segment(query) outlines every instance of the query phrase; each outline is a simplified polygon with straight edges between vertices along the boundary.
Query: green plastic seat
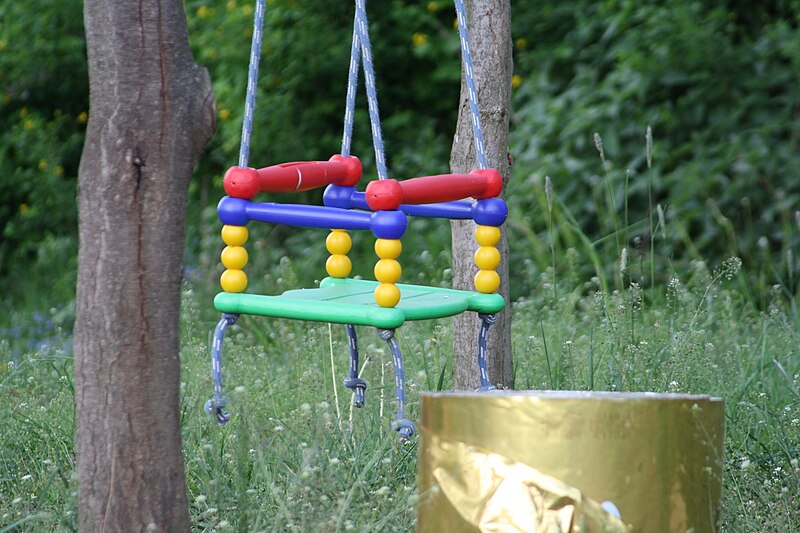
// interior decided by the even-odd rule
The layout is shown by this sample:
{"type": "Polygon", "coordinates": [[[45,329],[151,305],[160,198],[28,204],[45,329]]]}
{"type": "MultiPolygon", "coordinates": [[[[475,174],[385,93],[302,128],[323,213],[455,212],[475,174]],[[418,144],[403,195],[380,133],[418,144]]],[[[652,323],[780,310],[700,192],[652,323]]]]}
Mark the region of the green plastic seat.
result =
{"type": "Polygon", "coordinates": [[[375,302],[373,297],[377,281],[329,278],[322,280],[319,288],[290,290],[278,296],[271,296],[222,292],[215,297],[214,304],[217,310],[224,313],[261,315],[272,317],[347,324],[366,325],[386,329],[394,329],[400,326],[407,320],[425,320],[452,316],[468,311],[490,314],[500,312],[504,306],[504,298],[498,294],[483,294],[476,292],[434,287],[398,284],[401,294],[401,300],[395,308],[381,308],[375,302]]]}

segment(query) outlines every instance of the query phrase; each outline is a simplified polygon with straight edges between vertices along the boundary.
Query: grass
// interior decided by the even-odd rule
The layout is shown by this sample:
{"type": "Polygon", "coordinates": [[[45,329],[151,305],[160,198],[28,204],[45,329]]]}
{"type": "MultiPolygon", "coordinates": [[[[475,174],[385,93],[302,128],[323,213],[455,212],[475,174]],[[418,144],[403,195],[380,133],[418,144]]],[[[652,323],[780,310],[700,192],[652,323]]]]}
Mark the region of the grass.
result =
{"type": "MultiPolygon", "coordinates": [[[[585,234],[547,177],[543,191],[534,191],[548,215],[546,248],[522,215],[512,211],[509,227],[515,248],[528,256],[511,264],[520,287],[534,287],[514,299],[512,335],[515,388],[677,392],[719,395],[727,400],[721,532],[800,531],[800,326],[791,253],[783,266],[773,263],[765,252],[759,272],[743,272],[736,254],[718,264],[708,264],[693,246],[684,222],[650,201],[649,221],[629,221],[627,206],[620,222],[614,213],[612,232],[599,238],[585,234]],[[672,260],[678,240],[688,249],[687,260],[672,260]],[[641,233],[649,238],[649,246],[630,246],[641,233]]],[[[181,326],[182,348],[181,417],[192,527],[204,531],[410,531],[415,525],[417,441],[400,446],[389,428],[394,407],[392,358],[375,331],[359,328],[363,376],[369,383],[366,406],[356,412],[350,405],[350,392],[339,385],[347,370],[347,340],[343,327],[244,316],[229,332],[225,346],[225,383],[233,420],[221,428],[202,411],[211,393],[208,345],[218,315],[210,308],[212,271],[192,269],[184,288],[181,326]]],[[[73,445],[74,423],[70,325],[72,309],[65,305],[45,312],[4,312],[0,329],[0,527],[0,531],[76,531],[76,486],[73,445]]],[[[452,388],[452,321],[409,323],[398,334],[406,360],[408,415],[417,420],[420,391],[452,388]]],[[[277,292],[296,287],[308,265],[283,258],[270,270],[254,259],[254,270],[273,273],[253,281],[253,288],[277,292]]],[[[445,253],[419,253],[419,282],[446,283],[451,271],[438,266],[445,253]]],[[[615,212],[615,179],[601,150],[604,173],[597,210],[615,212]]],[[[627,203],[630,175],[626,173],[622,185],[627,203]]],[[[649,168],[653,141],[648,131],[647,159],[649,168]]],[[[216,260],[201,256],[199,265],[213,265],[216,260]]]]}
{"type": "MultiPolygon", "coordinates": [[[[329,346],[332,342],[338,383],[348,367],[344,329],[324,325],[246,317],[232,330],[226,348],[226,379],[233,421],[221,429],[201,409],[210,392],[207,345],[216,317],[204,303],[207,297],[187,287],[184,293],[182,328],[183,379],[181,386],[182,424],[192,521],[198,531],[409,531],[415,527],[415,443],[398,447],[388,427],[393,407],[391,358],[374,332],[362,330],[360,341],[367,362],[363,372],[370,385],[365,409],[351,414],[348,390],[338,388],[339,405],[334,405],[329,346]]],[[[650,301],[636,284],[603,295],[600,279],[580,280],[576,274],[560,276],[558,297],[553,299],[551,270],[538,274],[537,291],[515,303],[513,337],[516,387],[708,393],[726,398],[726,425],[722,531],[788,531],[800,529],[800,366],[798,318],[795,305],[778,286],[768,296],[768,306],[760,311],[739,287],[743,275],[734,259],[716,267],[693,261],[650,301]]],[[[0,428],[0,530],[72,530],[76,529],[71,366],[68,343],[51,342],[28,351],[13,364],[11,345],[5,340],[1,347],[0,396],[5,407],[0,428]]],[[[410,414],[416,418],[420,390],[437,389],[441,375],[449,388],[451,328],[449,321],[405,326],[400,338],[408,359],[410,414]]],[[[566,251],[564,261],[579,260],[577,250],[566,251]]]]}

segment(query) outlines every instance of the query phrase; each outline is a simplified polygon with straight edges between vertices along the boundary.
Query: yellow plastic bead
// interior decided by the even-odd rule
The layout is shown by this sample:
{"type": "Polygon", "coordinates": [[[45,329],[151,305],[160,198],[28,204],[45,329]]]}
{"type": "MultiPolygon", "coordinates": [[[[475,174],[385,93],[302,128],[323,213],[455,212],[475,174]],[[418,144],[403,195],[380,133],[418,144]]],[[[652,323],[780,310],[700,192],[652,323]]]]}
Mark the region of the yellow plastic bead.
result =
{"type": "Polygon", "coordinates": [[[474,279],[476,290],[481,293],[488,294],[495,292],[500,287],[500,277],[498,273],[492,270],[480,270],[476,275],[474,279]]]}
{"type": "Polygon", "coordinates": [[[500,239],[501,233],[499,228],[494,226],[489,226],[479,225],[475,231],[475,238],[479,245],[484,246],[496,246],[500,239]]]}
{"type": "Polygon", "coordinates": [[[474,257],[475,263],[480,270],[494,270],[499,265],[501,258],[499,250],[492,246],[481,246],[475,253],[474,257]]]}
{"type": "Polygon", "coordinates": [[[240,226],[224,225],[221,232],[222,239],[227,245],[234,246],[242,246],[247,241],[249,233],[247,226],[240,226]]]}
{"type": "Polygon", "coordinates": [[[375,243],[375,252],[378,257],[384,259],[396,259],[402,253],[402,242],[398,239],[382,239],[378,238],[375,243]]]}
{"type": "Polygon", "coordinates": [[[326,271],[331,277],[338,278],[344,278],[348,276],[352,269],[352,262],[348,256],[340,254],[336,254],[329,256],[326,262],[326,271]]]}
{"type": "Polygon", "coordinates": [[[345,255],[352,249],[352,240],[349,234],[343,230],[332,230],[326,239],[326,247],[329,253],[334,254],[340,254],[345,255]]]}
{"type": "Polygon", "coordinates": [[[385,308],[395,307],[400,300],[400,290],[396,285],[389,283],[381,283],[376,287],[375,294],[375,300],[378,305],[385,308]]]}
{"type": "Polygon", "coordinates": [[[240,270],[244,268],[248,261],[248,254],[245,248],[241,246],[226,246],[221,253],[221,259],[222,263],[227,269],[240,270]]]}
{"type": "Polygon", "coordinates": [[[400,278],[402,271],[400,263],[394,259],[380,259],[376,264],[374,268],[374,273],[377,280],[384,283],[396,283],[400,278]]]}
{"type": "Polygon", "coordinates": [[[240,270],[227,270],[222,273],[220,280],[221,287],[225,292],[236,293],[242,292],[246,289],[247,283],[247,277],[244,271],[240,270]]]}

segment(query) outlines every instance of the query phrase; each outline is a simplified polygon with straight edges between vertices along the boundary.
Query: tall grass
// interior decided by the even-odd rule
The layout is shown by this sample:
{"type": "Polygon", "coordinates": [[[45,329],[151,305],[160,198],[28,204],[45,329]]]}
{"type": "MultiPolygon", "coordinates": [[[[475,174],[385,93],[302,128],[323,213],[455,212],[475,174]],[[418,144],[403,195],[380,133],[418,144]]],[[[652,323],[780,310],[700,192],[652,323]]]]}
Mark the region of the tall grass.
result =
{"type": "MultiPolygon", "coordinates": [[[[365,408],[354,412],[350,426],[349,390],[334,404],[329,362],[331,342],[339,376],[348,368],[344,329],[319,324],[248,318],[232,329],[226,348],[225,378],[234,420],[221,429],[203,413],[202,406],[210,393],[207,341],[215,316],[187,286],[184,297],[181,400],[182,424],[192,519],[196,530],[279,531],[409,531],[415,526],[415,444],[398,446],[389,427],[392,405],[391,359],[375,333],[363,328],[360,341],[369,362],[363,372],[370,385],[365,408]]],[[[767,309],[760,312],[740,290],[738,261],[713,266],[698,261],[686,266],[667,286],[654,289],[657,300],[642,307],[643,289],[633,284],[605,295],[598,279],[584,280],[565,267],[557,299],[553,300],[551,271],[538,273],[538,290],[514,304],[515,380],[521,388],[547,388],[705,393],[725,397],[727,421],[722,529],[728,531],[789,531],[798,529],[800,434],[800,335],[795,302],[778,288],[770,292],[767,309]]],[[[0,425],[0,524],[13,530],[72,530],[76,528],[71,359],[59,349],[28,352],[18,364],[12,364],[9,343],[1,344],[0,398],[5,407],[0,425]]],[[[411,415],[417,417],[419,391],[449,386],[451,328],[449,321],[405,326],[400,337],[407,356],[411,415]]],[[[576,250],[564,251],[565,265],[582,259],[576,250]]]]}
{"type": "MultiPolygon", "coordinates": [[[[549,178],[540,203],[548,213],[548,266],[540,271],[533,260],[516,263],[514,277],[527,279],[533,290],[518,296],[513,306],[514,375],[518,388],[676,392],[709,394],[726,398],[726,424],[721,531],[800,531],[800,325],[794,280],[766,262],[759,272],[743,272],[736,256],[712,265],[698,257],[682,264],[671,261],[670,247],[682,238],[680,218],[669,219],[651,197],[649,220],[616,222],[613,233],[596,237],[580,228],[549,178]],[[775,283],[758,298],[751,288],[754,279],[775,283]],[[649,233],[649,246],[631,246],[642,228],[649,233]]],[[[348,354],[344,327],[245,316],[230,330],[225,348],[225,381],[233,420],[220,428],[201,409],[211,390],[208,362],[209,335],[217,318],[209,303],[214,289],[205,280],[213,276],[204,271],[185,283],[181,321],[182,347],[181,418],[192,520],[195,531],[410,531],[415,527],[416,441],[399,446],[389,427],[394,404],[391,356],[374,330],[359,328],[364,378],[369,382],[366,407],[352,410],[349,391],[334,387],[346,373],[348,354]]],[[[0,345],[0,531],[75,530],[74,424],[71,350],[68,333],[53,318],[65,312],[55,309],[49,321],[19,312],[3,331],[17,333],[0,345]]],[[[451,320],[404,325],[398,336],[406,356],[410,418],[418,417],[419,391],[451,388],[451,320]]],[[[285,258],[256,284],[278,292],[297,285],[296,265],[285,258]]],[[[617,181],[627,190],[629,180],[608,170],[602,186],[613,200],[617,181]]],[[[449,275],[432,258],[424,276],[437,284],[449,275]]],[[[521,232],[519,247],[537,246],[533,234],[521,232]]],[[[514,218],[512,228],[522,228],[521,218],[514,218]]]]}

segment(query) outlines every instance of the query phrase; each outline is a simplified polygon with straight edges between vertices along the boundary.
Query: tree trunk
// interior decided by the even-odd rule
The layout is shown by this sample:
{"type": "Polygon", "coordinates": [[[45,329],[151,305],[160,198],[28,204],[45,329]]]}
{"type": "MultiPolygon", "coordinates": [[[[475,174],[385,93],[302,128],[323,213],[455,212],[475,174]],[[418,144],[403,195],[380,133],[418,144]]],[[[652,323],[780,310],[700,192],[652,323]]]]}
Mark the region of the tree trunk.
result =
{"type": "Polygon", "coordinates": [[[183,4],[180,0],[86,0],[84,10],[90,83],[90,119],[79,170],[78,193],[80,247],[75,330],[76,435],[79,523],[82,531],[189,531],[189,520],[180,434],[179,391],[179,313],[185,214],[189,180],[195,164],[214,130],[214,103],[207,71],[193,62],[189,48],[183,4]]]}
{"type": "MultiPolygon", "coordinates": [[[[505,184],[509,176],[508,142],[512,65],[509,0],[466,0],[468,26],[470,31],[470,44],[474,65],[488,164],[502,173],[505,184]]],[[[456,389],[476,389],[479,385],[476,358],[479,321],[475,313],[468,313],[455,318],[455,364],[454,373],[456,389]]],[[[509,388],[513,386],[511,343],[511,316],[508,305],[490,331],[488,347],[489,376],[493,384],[509,388]]],[[[456,289],[474,290],[473,278],[477,270],[473,258],[477,245],[473,235],[475,224],[471,221],[452,221],[453,282],[456,289]]],[[[468,172],[477,168],[474,142],[465,82],[462,74],[459,117],[450,160],[451,170],[455,173],[468,172]]],[[[504,232],[498,247],[503,258],[498,269],[501,279],[500,293],[508,300],[508,243],[504,232]]]]}

